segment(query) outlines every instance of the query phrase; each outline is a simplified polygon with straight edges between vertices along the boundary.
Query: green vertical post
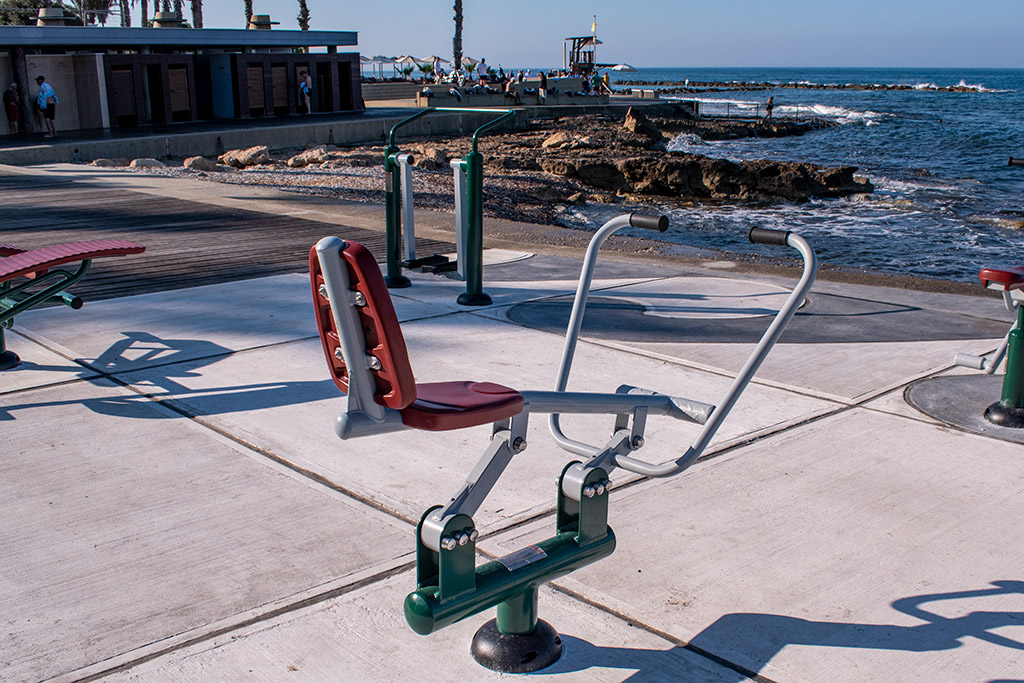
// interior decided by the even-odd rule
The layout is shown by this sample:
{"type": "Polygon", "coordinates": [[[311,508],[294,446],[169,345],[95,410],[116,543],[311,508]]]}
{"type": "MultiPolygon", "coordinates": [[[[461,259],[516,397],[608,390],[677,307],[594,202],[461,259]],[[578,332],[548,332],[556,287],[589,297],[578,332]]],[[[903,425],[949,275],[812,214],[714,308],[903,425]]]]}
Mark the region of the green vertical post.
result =
{"type": "Polygon", "coordinates": [[[401,218],[400,171],[397,161],[398,147],[395,143],[395,136],[398,129],[417,119],[430,114],[436,110],[428,108],[406,118],[392,127],[388,137],[388,144],[385,149],[384,156],[385,183],[386,267],[385,283],[390,288],[402,288],[411,286],[409,279],[402,275],[401,258],[401,218]]]}
{"type": "Polygon", "coordinates": [[[1000,404],[1005,408],[1016,409],[1024,407],[1024,364],[1024,330],[1024,305],[1018,309],[1018,320],[1017,325],[1011,332],[1009,336],[1006,367],[1000,404]]]}
{"type": "Polygon", "coordinates": [[[498,604],[497,608],[496,623],[498,629],[501,633],[512,635],[532,634],[536,630],[538,618],[538,586],[532,586],[523,593],[498,604]]]}
{"type": "Polygon", "coordinates": [[[467,187],[467,231],[464,244],[466,251],[466,291],[458,296],[457,303],[469,306],[483,306],[492,304],[492,298],[482,291],[483,267],[482,263],[483,221],[483,156],[477,151],[475,143],[472,150],[461,162],[466,173],[467,187]]]}

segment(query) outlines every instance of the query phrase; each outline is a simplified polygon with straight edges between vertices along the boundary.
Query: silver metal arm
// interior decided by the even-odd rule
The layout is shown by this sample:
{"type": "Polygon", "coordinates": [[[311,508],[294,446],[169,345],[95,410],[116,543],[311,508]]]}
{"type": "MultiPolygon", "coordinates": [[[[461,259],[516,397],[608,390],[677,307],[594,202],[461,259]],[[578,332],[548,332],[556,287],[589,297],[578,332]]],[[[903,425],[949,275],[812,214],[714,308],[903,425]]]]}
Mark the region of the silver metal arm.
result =
{"type": "MultiPolygon", "coordinates": [[[[564,392],[570,371],[581,327],[599,250],[605,240],[614,232],[630,225],[630,215],[623,215],[612,219],[604,224],[593,237],[586,252],[567,329],[563,352],[555,385],[555,392],[564,392]]],[[[549,415],[549,428],[556,443],[564,449],[584,457],[593,457],[603,449],[569,438],[560,427],[560,416],[557,412],[549,415]]]]}
{"type": "Polygon", "coordinates": [[[786,238],[786,244],[800,252],[804,263],[802,277],[748,359],[725,396],[704,426],[701,432],[683,456],[677,460],[655,465],[627,456],[619,456],[614,460],[618,466],[635,473],[651,477],[668,477],[680,473],[691,465],[699,458],[736,402],[799,307],[814,283],[817,267],[816,255],[809,244],[800,236],[790,233],[786,238]]]}
{"type": "Polygon", "coordinates": [[[987,374],[994,374],[1004,359],[1008,346],[1010,333],[1017,328],[1016,311],[1021,302],[1012,295],[1020,290],[1014,292],[1002,291],[1005,308],[1016,317],[1014,322],[996,350],[988,356],[980,356],[960,352],[955,355],[954,361],[956,365],[983,371],[987,374]]]}

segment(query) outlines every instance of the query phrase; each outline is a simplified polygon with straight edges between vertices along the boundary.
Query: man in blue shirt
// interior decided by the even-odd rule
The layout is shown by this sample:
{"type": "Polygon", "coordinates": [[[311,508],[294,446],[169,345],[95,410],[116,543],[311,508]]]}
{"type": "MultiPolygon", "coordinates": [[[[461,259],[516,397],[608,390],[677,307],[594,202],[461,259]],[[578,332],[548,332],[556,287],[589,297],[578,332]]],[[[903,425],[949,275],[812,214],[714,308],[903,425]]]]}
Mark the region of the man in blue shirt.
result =
{"type": "Polygon", "coordinates": [[[47,133],[44,137],[49,138],[56,138],[54,118],[56,107],[58,101],[54,90],[49,84],[45,82],[45,77],[41,75],[35,79],[39,88],[37,96],[37,110],[42,120],[45,121],[47,133]]]}

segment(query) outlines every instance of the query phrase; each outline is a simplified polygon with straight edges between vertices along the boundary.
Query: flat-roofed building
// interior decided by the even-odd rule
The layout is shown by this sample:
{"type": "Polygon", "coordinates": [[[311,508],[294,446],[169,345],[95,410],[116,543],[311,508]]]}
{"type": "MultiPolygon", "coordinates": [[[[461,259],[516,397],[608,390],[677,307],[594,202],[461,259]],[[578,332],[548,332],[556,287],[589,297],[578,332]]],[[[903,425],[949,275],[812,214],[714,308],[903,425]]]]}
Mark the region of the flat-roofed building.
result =
{"type": "Polygon", "coordinates": [[[0,84],[18,83],[30,113],[36,91],[34,78],[42,74],[54,88],[59,99],[58,126],[60,130],[123,128],[176,122],[304,114],[305,104],[300,87],[304,70],[312,79],[311,97],[313,113],[363,110],[358,52],[339,52],[339,48],[357,45],[357,32],[234,29],[144,28],[119,28],[68,26],[0,26],[0,84]]]}

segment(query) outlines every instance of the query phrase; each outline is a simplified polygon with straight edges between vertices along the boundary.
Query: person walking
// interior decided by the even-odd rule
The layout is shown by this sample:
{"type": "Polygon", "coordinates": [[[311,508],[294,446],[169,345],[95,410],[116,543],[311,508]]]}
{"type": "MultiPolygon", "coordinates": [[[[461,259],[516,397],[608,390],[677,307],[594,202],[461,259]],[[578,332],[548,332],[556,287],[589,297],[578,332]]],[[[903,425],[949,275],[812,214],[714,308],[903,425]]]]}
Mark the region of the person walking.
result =
{"type": "Polygon", "coordinates": [[[312,113],[311,97],[312,83],[312,77],[303,69],[299,74],[301,81],[299,84],[299,89],[302,96],[305,109],[304,113],[308,114],[312,113]]]}
{"type": "Polygon", "coordinates": [[[487,85],[488,79],[488,69],[485,59],[481,59],[481,62],[477,66],[477,71],[478,81],[479,85],[483,86],[487,85]]]}
{"type": "Polygon", "coordinates": [[[774,107],[774,97],[770,96],[765,106],[766,114],[765,119],[771,119],[774,107]]]}
{"type": "Polygon", "coordinates": [[[45,124],[47,132],[43,137],[50,138],[56,138],[55,125],[55,115],[58,99],[54,90],[45,80],[44,75],[40,75],[35,79],[39,88],[36,101],[39,116],[45,124]]]}
{"type": "Polygon", "coordinates": [[[12,82],[9,87],[3,94],[3,102],[6,115],[8,121],[10,134],[14,135],[19,132],[20,122],[20,115],[19,108],[20,98],[17,88],[17,84],[12,82]]]}
{"type": "Polygon", "coordinates": [[[547,91],[547,76],[545,71],[541,70],[539,75],[540,81],[538,90],[538,94],[539,102],[542,106],[546,101],[547,91]]]}

